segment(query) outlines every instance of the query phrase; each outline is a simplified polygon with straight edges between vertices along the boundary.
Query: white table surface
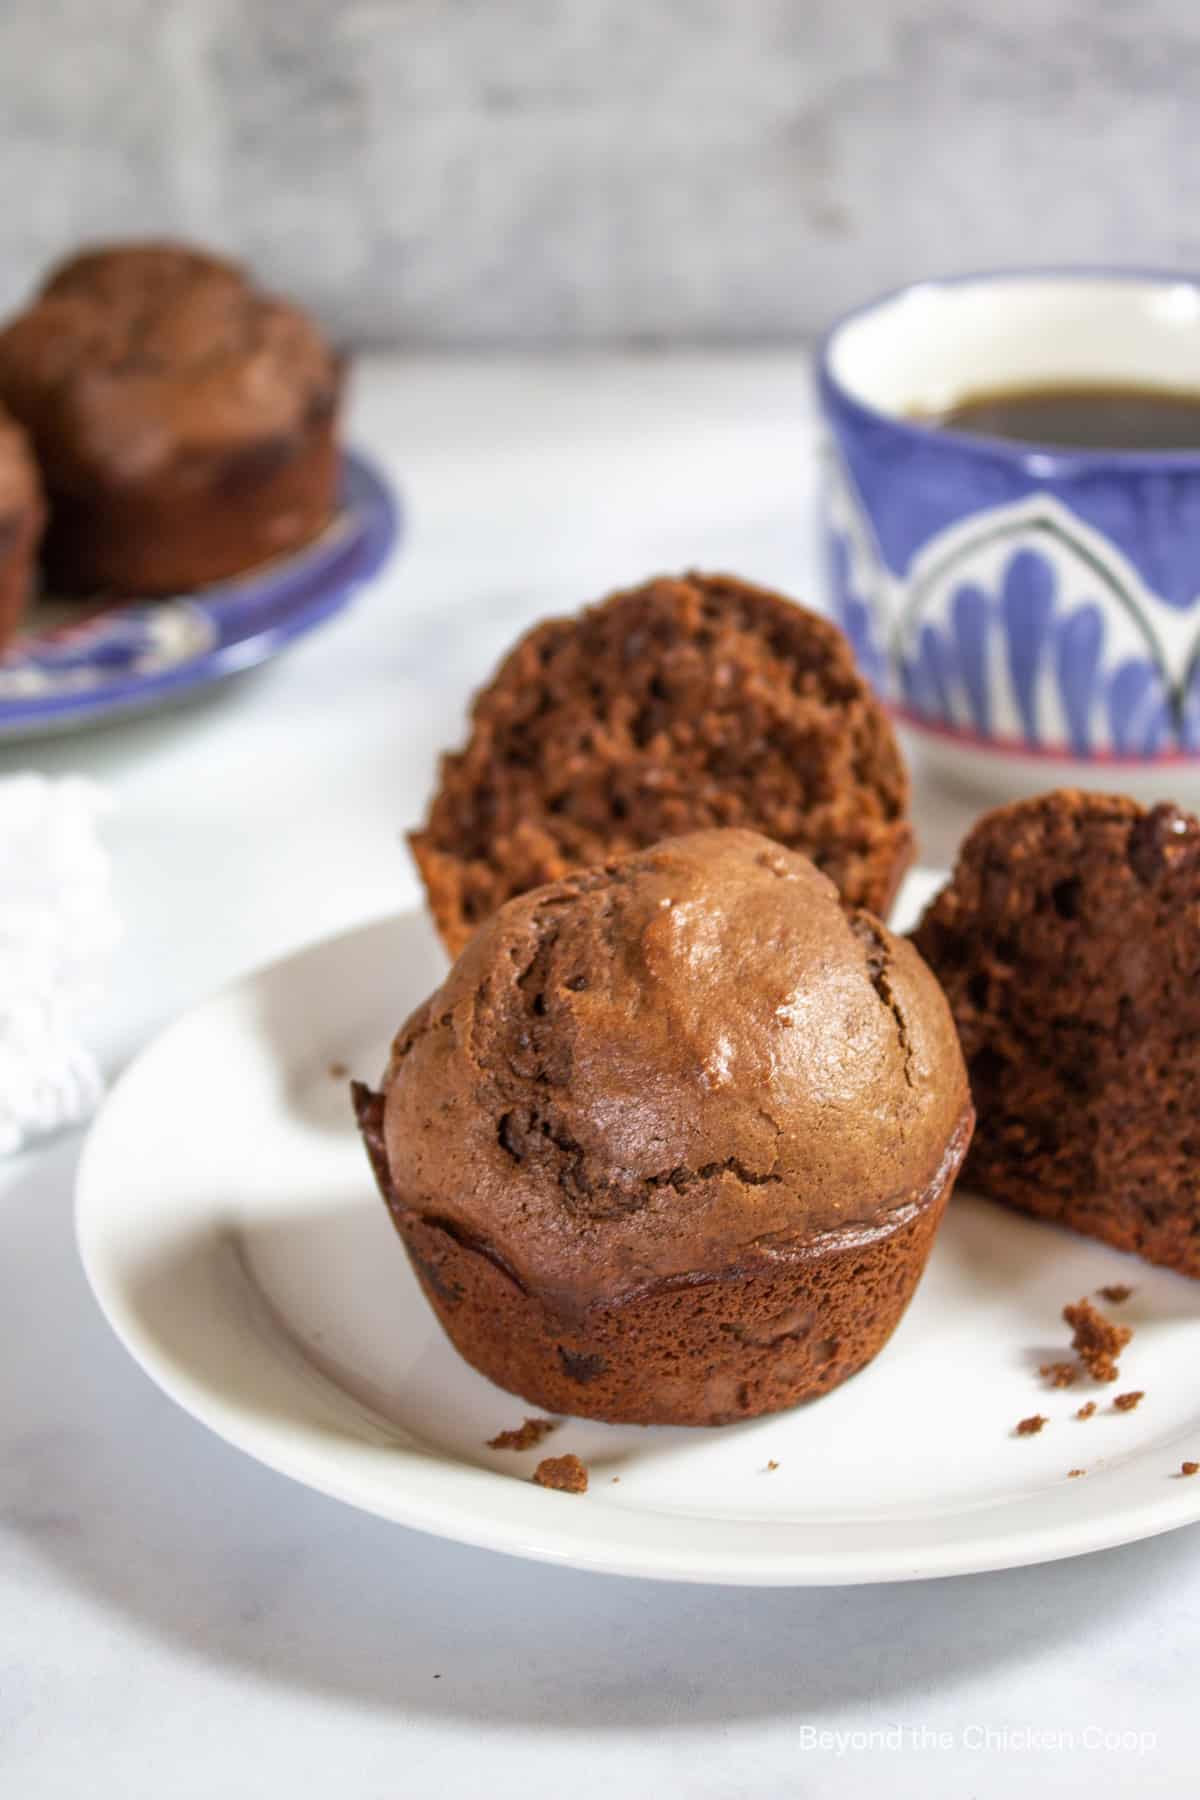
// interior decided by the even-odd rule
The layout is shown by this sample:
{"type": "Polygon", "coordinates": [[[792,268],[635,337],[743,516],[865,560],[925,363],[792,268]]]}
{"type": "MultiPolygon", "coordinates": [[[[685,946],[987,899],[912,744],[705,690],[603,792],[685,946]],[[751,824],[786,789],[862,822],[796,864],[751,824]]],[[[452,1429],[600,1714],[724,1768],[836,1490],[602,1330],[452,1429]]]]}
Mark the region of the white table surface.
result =
{"type": "MultiPolygon", "coordinates": [[[[447,1545],[349,1511],[249,1462],[174,1410],[112,1341],[85,1289],[72,1242],[71,1196],[77,1137],[0,1164],[0,1786],[3,1795],[228,1800],[277,1794],[359,1796],[740,1795],[1010,1795],[1022,1782],[1070,1793],[1192,1793],[1197,1783],[1196,1672],[1200,1655],[1200,1532],[1191,1531],[1063,1564],[939,1583],[831,1591],[702,1590],[581,1575],[447,1545]]],[[[521,626],[658,570],[720,565],[803,594],[814,592],[812,421],[802,360],[697,357],[584,362],[366,363],[359,370],[353,435],[385,461],[404,492],[409,530],[403,553],[353,610],[270,667],[174,714],[0,755],[0,770],[88,771],[109,785],[119,807],[109,830],[127,935],[94,1036],[112,1072],[171,1014],[257,961],[417,899],[400,832],[420,814],[438,747],[458,737],[465,698],[521,626]]],[[[969,815],[960,801],[924,790],[917,810],[927,860],[946,860],[969,815]]]]}

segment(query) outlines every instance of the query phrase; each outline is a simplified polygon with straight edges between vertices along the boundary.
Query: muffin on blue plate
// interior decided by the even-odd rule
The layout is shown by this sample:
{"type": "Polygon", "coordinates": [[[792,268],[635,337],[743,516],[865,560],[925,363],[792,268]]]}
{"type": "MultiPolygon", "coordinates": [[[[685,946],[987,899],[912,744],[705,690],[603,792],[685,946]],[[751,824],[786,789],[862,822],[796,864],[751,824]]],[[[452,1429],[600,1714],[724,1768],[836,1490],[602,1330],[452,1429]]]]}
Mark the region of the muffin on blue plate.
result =
{"type": "Polygon", "coordinates": [[[0,397],[30,434],[48,492],[51,512],[44,553],[50,584],[67,593],[136,596],[184,591],[234,575],[310,542],[330,522],[337,502],[339,459],[336,434],[342,371],[339,359],[305,312],[259,290],[242,270],[218,257],[177,244],[135,243],[82,252],[53,273],[32,305],[0,331],[0,397]]]}

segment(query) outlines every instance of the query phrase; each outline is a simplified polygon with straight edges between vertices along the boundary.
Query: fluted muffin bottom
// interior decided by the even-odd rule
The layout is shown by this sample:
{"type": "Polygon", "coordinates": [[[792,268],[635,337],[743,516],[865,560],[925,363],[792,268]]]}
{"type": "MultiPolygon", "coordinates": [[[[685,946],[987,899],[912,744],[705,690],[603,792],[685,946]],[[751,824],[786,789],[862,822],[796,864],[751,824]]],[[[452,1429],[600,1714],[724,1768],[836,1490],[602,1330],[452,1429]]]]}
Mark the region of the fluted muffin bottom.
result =
{"type": "Polygon", "coordinates": [[[926,1193],[882,1223],[842,1232],[826,1231],[810,1242],[714,1272],[695,1272],[657,1280],[627,1297],[574,1310],[528,1288],[488,1243],[470,1238],[456,1223],[411,1210],[391,1187],[382,1140],[382,1097],[359,1085],[354,1096],[359,1121],[386,1204],[426,1297],[455,1349],[483,1375],[544,1411],[625,1423],[713,1426],[745,1420],[820,1397],[865,1367],[889,1341],[917,1287],[969,1141],[974,1114],[966,1112],[926,1193]]]}

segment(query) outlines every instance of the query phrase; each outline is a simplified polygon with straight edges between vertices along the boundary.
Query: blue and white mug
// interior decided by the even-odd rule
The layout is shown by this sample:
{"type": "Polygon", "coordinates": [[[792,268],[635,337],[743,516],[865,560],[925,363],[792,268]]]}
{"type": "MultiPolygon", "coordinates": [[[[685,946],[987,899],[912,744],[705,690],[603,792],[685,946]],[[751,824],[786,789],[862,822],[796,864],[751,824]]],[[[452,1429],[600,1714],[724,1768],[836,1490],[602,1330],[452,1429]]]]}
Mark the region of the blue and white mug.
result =
{"type": "Polygon", "coordinates": [[[828,332],[819,352],[818,385],[830,446],[824,500],[832,605],[866,672],[935,759],[990,787],[1013,791],[1077,781],[1100,787],[1166,788],[1190,771],[1200,780],[1200,451],[1077,450],[974,436],[923,421],[972,394],[1062,384],[1128,384],[1200,392],[1200,281],[1166,274],[1071,270],[997,273],[916,284],[847,315],[828,332]]]}

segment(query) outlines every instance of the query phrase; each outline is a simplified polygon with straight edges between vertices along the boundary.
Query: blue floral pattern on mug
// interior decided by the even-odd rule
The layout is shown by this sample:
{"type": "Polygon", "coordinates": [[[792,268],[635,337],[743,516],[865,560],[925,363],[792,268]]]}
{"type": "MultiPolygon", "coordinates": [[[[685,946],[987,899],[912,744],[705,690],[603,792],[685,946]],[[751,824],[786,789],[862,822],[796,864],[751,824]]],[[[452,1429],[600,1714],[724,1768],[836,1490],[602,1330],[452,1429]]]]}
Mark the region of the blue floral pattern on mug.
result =
{"type": "Polygon", "coordinates": [[[935,535],[914,556],[902,580],[888,570],[847,472],[835,456],[829,466],[826,495],[827,550],[834,611],[872,684],[912,719],[980,741],[1083,759],[1098,757],[1152,759],[1167,753],[1200,753],[1200,607],[1182,608],[1178,583],[1169,599],[1154,595],[1119,550],[1052,496],[1042,495],[978,511],[935,535]]]}

